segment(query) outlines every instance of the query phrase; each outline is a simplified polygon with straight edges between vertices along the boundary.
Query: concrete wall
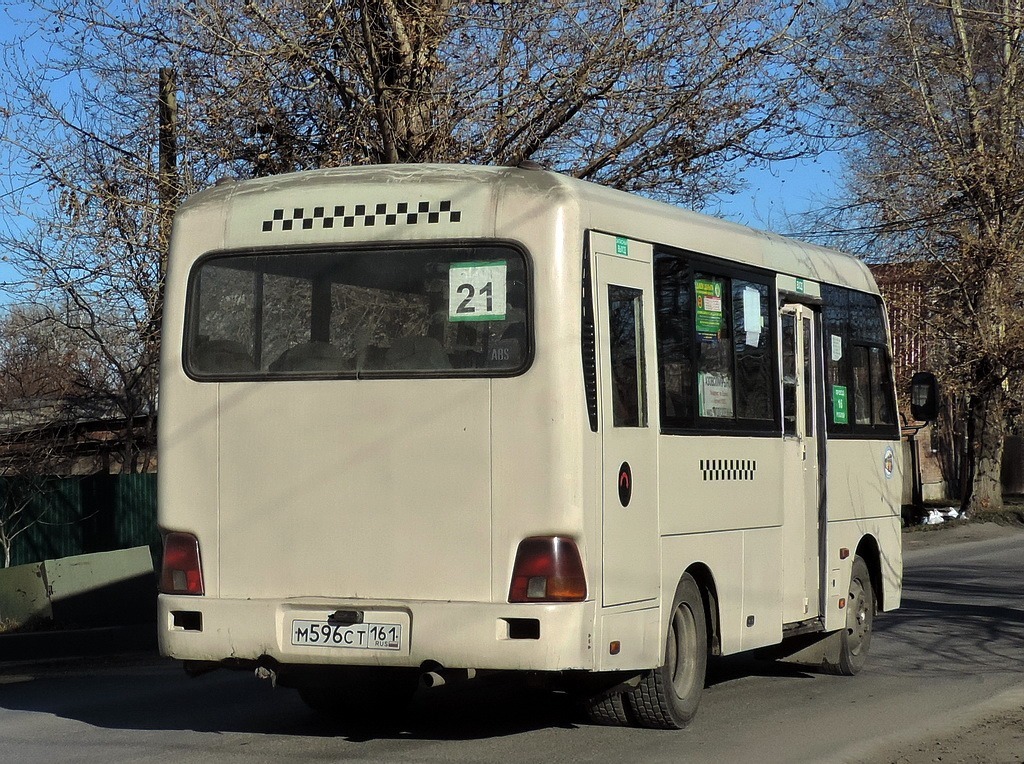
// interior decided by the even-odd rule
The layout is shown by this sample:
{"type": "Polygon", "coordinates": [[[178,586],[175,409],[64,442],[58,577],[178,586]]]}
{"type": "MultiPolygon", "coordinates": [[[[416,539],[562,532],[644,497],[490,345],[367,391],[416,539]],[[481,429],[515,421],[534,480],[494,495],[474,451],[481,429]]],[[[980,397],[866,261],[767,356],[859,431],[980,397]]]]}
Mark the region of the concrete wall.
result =
{"type": "Polygon", "coordinates": [[[26,626],[50,621],[61,627],[88,627],[142,623],[155,619],[156,583],[150,547],[144,547],[82,555],[18,566],[0,571],[0,619],[26,626]]]}
{"type": "Polygon", "coordinates": [[[0,569],[0,622],[4,627],[21,626],[43,621],[49,621],[53,616],[43,571],[43,563],[33,563],[4,569],[0,569]]]}

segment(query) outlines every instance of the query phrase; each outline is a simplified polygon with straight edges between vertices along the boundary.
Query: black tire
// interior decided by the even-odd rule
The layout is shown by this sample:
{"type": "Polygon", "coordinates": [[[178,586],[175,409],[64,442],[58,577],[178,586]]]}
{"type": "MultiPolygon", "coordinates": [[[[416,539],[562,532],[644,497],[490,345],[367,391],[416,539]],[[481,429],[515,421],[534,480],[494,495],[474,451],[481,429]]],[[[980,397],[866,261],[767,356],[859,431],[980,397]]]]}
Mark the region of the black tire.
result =
{"type": "Polygon", "coordinates": [[[688,725],[697,712],[705,681],[708,653],[706,620],[703,599],[694,579],[685,573],[677,588],[670,613],[666,640],[665,661],[663,665],[642,675],[639,685],[626,695],[629,710],[640,726],[662,729],[680,729],[688,725]]]}
{"type": "Polygon", "coordinates": [[[588,718],[592,723],[608,726],[629,726],[632,722],[626,704],[624,693],[620,692],[615,692],[605,696],[587,699],[583,703],[588,718]]]}
{"type": "Polygon", "coordinates": [[[858,673],[865,665],[871,641],[875,608],[875,598],[869,570],[864,560],[858,556],[854,558],[846,608],[846,626],[838,635],[838,654],[836,658],[826,660],[824,665],[827,671],[834,674],[852,676],[858,673]]]}

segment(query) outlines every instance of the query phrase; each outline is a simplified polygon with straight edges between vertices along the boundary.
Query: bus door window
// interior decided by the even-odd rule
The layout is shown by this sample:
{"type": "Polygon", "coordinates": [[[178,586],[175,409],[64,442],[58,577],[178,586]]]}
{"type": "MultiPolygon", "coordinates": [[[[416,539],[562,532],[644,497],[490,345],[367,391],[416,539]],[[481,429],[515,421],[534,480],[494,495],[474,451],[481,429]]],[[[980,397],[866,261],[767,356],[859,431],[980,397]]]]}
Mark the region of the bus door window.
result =
{"type": "Polygon", "coordinates": [[[815,408],[814,404],[816,384],[814,373],[813,354],[813,324],[811,315],[803,315],[801,321],[803,372],[805,398],[804,403],[804,415],[805,419],[804,434],[812,437],[816,432],[815,421],[815,408]]]}
{"type": "Polygon", "coordinates": [[[608,285],[608,291],[613,417],[613,427],[647,427],[647,411],[643,325],[642,316],[642,290],[615,285],[608,285]]]}
{"type": "Polygon", "coordinates": [[[796,436],[797,432],[797,361],[796,338],[796,318],[794,313],[783,313],[781,317],[782,327],[783,418],[784,424],[784,434],[796,436]]]}

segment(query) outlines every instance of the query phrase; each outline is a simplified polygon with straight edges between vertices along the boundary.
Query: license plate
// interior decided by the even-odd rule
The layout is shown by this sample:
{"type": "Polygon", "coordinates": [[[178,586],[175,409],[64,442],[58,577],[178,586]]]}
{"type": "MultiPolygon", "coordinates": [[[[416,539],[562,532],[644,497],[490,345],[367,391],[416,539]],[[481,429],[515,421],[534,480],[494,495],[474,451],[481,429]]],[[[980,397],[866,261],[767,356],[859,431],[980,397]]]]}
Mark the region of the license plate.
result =
{"type": "Polygon", "coordinates": [[[402,625],[391,623],[366,623],[347,626],[333,625],[323,621],[301,620],[292,620],[291,643],[298,646],[316,646],[357,649],[390,650],[398,651],[402,649],[402,625]]]}

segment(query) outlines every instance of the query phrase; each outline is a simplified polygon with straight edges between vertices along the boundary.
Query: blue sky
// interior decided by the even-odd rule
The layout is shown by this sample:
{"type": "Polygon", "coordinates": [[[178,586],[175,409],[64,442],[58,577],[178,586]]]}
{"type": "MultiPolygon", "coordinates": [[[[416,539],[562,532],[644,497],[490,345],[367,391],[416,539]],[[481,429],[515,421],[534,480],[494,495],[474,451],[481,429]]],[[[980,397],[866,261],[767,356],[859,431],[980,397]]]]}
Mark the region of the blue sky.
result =
{"type": "Polygon", "coordinates": [[[739,193],[720,198],[709,204],[706,212],[752,227],[789,235],[798,235],[808,229],[808,222],[801,217],[823,209],[838,196],[843,170],[840,154],[829,152],[819,157],[773,163],[768,167],[749,171],[744,175],[749,186],[739,193]]]}

